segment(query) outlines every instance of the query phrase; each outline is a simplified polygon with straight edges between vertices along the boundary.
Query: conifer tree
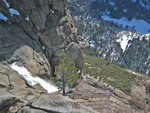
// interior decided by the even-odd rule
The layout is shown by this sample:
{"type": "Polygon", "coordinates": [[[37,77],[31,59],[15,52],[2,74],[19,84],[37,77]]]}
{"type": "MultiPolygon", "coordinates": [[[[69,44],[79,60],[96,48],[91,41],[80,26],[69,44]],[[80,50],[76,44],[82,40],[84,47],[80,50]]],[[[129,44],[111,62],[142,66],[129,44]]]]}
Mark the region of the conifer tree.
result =
{"type": "Polygon", "coordinates": [[[55,74],[59,76],[61,78],[60,80],[61,84],[59,83],[58,82],[58,78],[56,75],[55,80],[56,80],[58,84],[56,85],[59,85],[62,90],[63,88],[63,95],[65,95],[65,89],[66,85],[74,85],[75,83],[78,79],[79,74],[78,74],[76,66],[75,68],[75,63],[71,61],[71,58],[65,53],[61,53],[61,61],[59,65],[57,66],[55,66],[55,74]]]}

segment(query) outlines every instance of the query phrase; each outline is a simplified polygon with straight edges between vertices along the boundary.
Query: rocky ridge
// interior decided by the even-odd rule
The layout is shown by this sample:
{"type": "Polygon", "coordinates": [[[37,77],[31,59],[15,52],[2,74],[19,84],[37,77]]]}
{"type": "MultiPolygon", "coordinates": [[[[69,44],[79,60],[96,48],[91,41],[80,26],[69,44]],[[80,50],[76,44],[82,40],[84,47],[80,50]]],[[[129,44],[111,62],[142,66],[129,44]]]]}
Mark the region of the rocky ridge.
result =
{"type": "MultiPolygon", "coordinates": [[[[97,111],[101,113],[108,113],[113,112],[118,113],[116,112],[125,113],[146,113],[150,112],[150,105],[142,98],[138,98],[141,97],[144,95],[144,91],[141,93],[140,92],[141,89],[137,90],[137,92],[136,92],[133,90],[134,93],[130,95],[127,95],[120,90],[117,89],[107,84],[102,82],[98,82],[97,80],[92,77],[88,76],[85,76],[83,81],[79,84],[69,96],[77,102],[90,107],[97,111]],[[140,94],[142,95],[140,97],[139,94],[140,94]]],[[[138,87],[140,88],[140,84],[138,87]]],[[[141,88],[143,89],[145,88],[141,88]]],[[[146,95],[145,97],[147,97],[146,95]]]]}
{"type": "MultiPolygon", "coordinates": [[[[62,96],[61,92],[57,92],[49,94],[47,94],[47,92],[41,88],[41,86],[37,84],[37,85],[33,87],[29,87],[16,71],[12,70],[10,66],[3,64],[0,65],[4,67],[2,69],[1,67],[0,80],[0,113],[10,112],[11,113],[25,113],[29,112],[34,113],[65,113],[63,112],[70,113],[77,113],[75,112],[84,113],[107,113],[111,112],[130,113],[146,113],[150,112],[150,105],[148,102],[150,92],[145,87],[149,87],[150,79],[145,76],[138,74],[135,81],[133,84],[133,87],[131,95],[128,95],[124,93],[120,90],[100,81],[99,80],[89,76],[90,75],[83,76],[83,79],[80,84],[75,87],[74,89],[70,90],[67,91],[66,97],[62,96]]],[[[132,72],[132,73],[137,74],[137,73],[132,72]]]]}
{"type": "Polygon", "coordinates": [[[32,87],[31,86],[29,87],[26,83],[20,76],[16,71],[12,70],[10,66],[4,64],[0,64],[4,68],[1,68],[0,77],[0,113],[24,113],[62,113],[66,112],[67,113],[71,113],[69,112],[75,113],[77,112],[82,113],[86,112],[89,113],[94,112],[92,113],[97,113],[97,111],[95,111],[91,108],[85,106],[78,103],[77,103],[71,99],[65,97],[61,95],[57,92],[49,94],[38,84],[32,87]]]}

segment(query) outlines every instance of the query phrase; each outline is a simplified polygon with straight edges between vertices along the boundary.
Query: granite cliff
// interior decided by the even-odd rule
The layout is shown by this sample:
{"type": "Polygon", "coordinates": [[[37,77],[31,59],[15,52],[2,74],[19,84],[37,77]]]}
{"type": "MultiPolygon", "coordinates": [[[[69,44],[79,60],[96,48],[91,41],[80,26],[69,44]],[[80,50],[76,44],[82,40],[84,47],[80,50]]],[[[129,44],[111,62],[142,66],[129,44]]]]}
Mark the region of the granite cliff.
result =
{"type": "Polygon", "coordinates": [[[55,66],[59,64],[59,58],[61,52],[66,52],[72,59],[76,64],[77,68],[82,68],[83,63],[82,62],[82,55],[78,43],[77,36],[77,32],[74,25],[73,21],[67,6],[66,0],[17,0],[13,1],[5,0],[0,0],[0,11],[1,15],[0,24],[0,61],[11,63],[16,62],[20,65],[25,66],[33,75],[44,76],[44,75],[48,76],[52,74],[55,66]]]}
{"type": "MultiPolygon", "coordinates": [[[[48,81],[55,71],[54,67],[59,64],[60,54],[62,52],[66,52],[71,58],[75,62],[77,69],[81,69],[83,65],[82,55],[80,49],[77,37],[77,32],[71,17],[69,10],[67,6],[67,0],[17,0],[13,1],[9,0],[0,0],[0,113],[8,112],[8,109],[12,109],[11,106],[15,105],[16,107],[9,112],[19,112],[20,107],[28,104],[28,102],[34,98],[37,98],[41,93],[46,92],[39,84],[32,86],[31,85],[34,81],[34,83],[38,82],[33,80],[26,80],[26,76],[30,75],[34,76],[36,80],[41,81],[37,76],[48,81]],[[18,69],[18,73],[10,66],[15,63],[18,69]],[[19,72],[19,71],[24,73],[24,78],[19,72]]],[[[48,83],[50,82],[45,82],[42,80],[43,83],[48,83]]],[[[27,112],[27,110],[21,112],[27,112]]]]}

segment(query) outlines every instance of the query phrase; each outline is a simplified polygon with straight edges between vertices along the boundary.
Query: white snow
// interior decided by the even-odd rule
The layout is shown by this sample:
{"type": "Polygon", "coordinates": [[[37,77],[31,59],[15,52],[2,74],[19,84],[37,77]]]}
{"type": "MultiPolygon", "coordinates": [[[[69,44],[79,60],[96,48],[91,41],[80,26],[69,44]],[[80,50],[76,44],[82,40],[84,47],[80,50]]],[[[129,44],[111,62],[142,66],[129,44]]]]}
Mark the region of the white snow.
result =
{"type": "Polygon", "coordinates": [[[146,5],[141,1],[139,2],[142,7],[144,7],[146,5]]]}
{"type": "Polygon", "coordinates": [[[114,2],[110,1],[109,0],[109,5],[110,3],[113,7],[114,6],[114,2]]]}
{"type": "Polygon", "coordinates": [[[146,34],[145,33],[146,40],[150,41],[150,33],[146,34]]]}
{"type": "Polygon", "coordinates": [[[95,46],[95,41],[89,41],[89,45],[94,48],[95,46]]]}
{"type": "Polygon", "coordinates": [[[6,0],[3,0],[3,1],[6,5],[8,9],[10,6],[6,0]]]}
{"type": "Polygon", "coordinates": [[[25,20],[27,21],[30,21],[29,18],[28,14],[26,18],[25,16],[25,20]]]}
{"type": "Polygon", "coordinates": [[[7,20],[9,19],[0,12],[0,20],[8,21],[7,20]]]}
{"type": "Polygon", "coordinates": [[[122,10],[124,11],[124,13],[128,12],[127,9],[122,10]]]}
{"type": "Polygon", "coordinates": [[[143,38],[144,36],[145,39],[149,41],[150,39],[150,33],[146,34],[140,34],[135,32],[125,31],[121,31],[117,33],[117,38],[116,42],[119,42],[121,47],[123,50],[123,52],[131,46],[133,38],[134,39],[139,38],[140,40],[140,42],[143,38]]]}
{"type": "Polygon", "coordinates": [[[103,58],[107,57],[106,56],[106,54],[103,54],[103,58]]]}
{"type": "Polygon", "coordinates": [[[18,15],[19,17],[20,13],[18,11],[12,8],[9,8],[9,13],[10,11],[11,16],[16,15],[18,15]]]}
{"type": "Polygon", "coordinates": [[[94,44],[90,44],[91,47],[95,47],[95,45],[94,44]]]}
{"type": "Polygon", "coordinates": [[[26,68],[22,66],[22,67],[17,66],[16,63],[16,62],[10,65],[12,69],[16,71],[24,78],[25,78],[25,79],[28,83],[29,85],[33,86],[38,83],[46,90],[47,90],[48,93],[50,93],[58,91],[58,88],[55,86],[49,83],[38,77],[35,77],[31,76],[31,74],[26,68]]]}
{"type": "Polygon", "coordinates": [[[52,10],[51,11],[54,15],[54,11],[52,10]]]}
{"type": "Polygon", "coordinates": [[[150,33],[148,33],[144,36],[150,37],[150,33]]]}
{"type": "Polygon", "coordinates": [[[45,50],[47,48],[44,46],[42,46],[42,49],[45,50]]]}
{"type": "Polygon", "coordinates": [[[106,15],[105,15],[101,17],[105,20],[116,22],[119,24],[121,24],[125,27],[127,24],[130,28],[131,27],[135,26],[135,30],[140,33],[144,34],[148,33],[148,31],[150,28],[150,24],[143,20],[139,19],[140,20],[132,19],[130,22],[127,18],[123,17],[119,19],[112,18],[106,15]]]}
{"type": "Polygon", "coordinates": [[[148,68],[146,71],[146,74],[149,74],[150,70],[148,68]]]}
{"type": "Polygon", "coordinates": [[[118,42],[119,42],[121,47],[123,49],[123,53],[128,45],[128,41],[132,38],[126,37],[128,36],[123,35],[122,38],[121,38],[115,41],[118,42]]]}

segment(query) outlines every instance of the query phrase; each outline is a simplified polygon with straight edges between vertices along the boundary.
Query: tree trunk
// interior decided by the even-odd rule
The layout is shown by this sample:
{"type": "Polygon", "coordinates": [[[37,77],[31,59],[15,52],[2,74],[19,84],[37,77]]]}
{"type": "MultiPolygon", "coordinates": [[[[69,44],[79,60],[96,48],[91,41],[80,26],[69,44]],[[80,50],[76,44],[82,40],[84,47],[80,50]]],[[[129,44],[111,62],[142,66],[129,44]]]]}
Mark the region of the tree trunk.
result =
{"type": "Polygon", "coordinates": [[[65,76],[63,72],[63,95],[65,95],[65,76]]]}

